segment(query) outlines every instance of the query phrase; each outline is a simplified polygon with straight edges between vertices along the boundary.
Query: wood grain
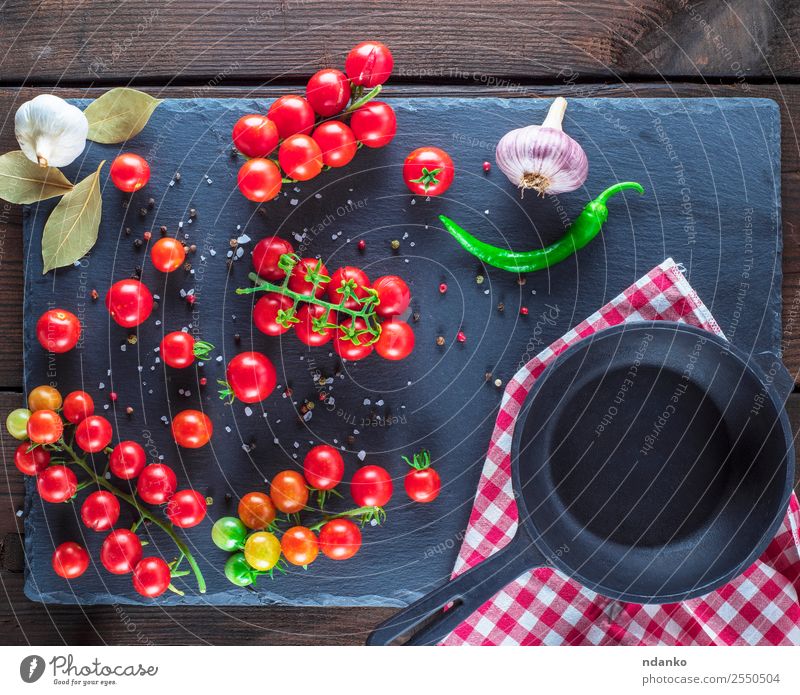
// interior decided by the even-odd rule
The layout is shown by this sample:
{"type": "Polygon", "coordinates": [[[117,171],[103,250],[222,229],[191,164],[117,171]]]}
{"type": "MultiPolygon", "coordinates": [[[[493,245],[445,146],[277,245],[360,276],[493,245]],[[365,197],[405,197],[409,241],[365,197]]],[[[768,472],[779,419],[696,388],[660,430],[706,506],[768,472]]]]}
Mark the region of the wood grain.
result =
{"type": "MultiPolygon", "coordinates": [[[[746,96],[772,98],[780,105],[782,125],[782,187],[784,240],[783,283],[784,305],[784,362],[796,380],[800,379],[800,184],[800,85],[716,85],[681,83],[666,84],[588,85],[576,83],[566,86],[530,86],[522,88],[502,88],[410,85],[388,87],[387,95],[432,98],[438,96],[499,96],[511,98],[548,97],[560,94],[575,98],[598,96],[639,98],[650,97],[673,97],[680,98],[746,96]]],[[[21,213],[18,206],[7,206],[0,200],[0,310],[5,318],[3,339],[0,343],[0,389],[20,389],[22,385],[22,356],[21,303],[23,271],[21,213]]],[[[288,92],[286,87],[252,88],[219,86],[214,88],[176,87],[149,89],[152,94],[162,97],[225,97],[252,96],[265,99],[265,108],[275,96],[288,92]]],[[[12,114],[18,105],[41,91],[29,88],[0,88],[0,114],[12,114]]],[[[51,90],[62,96],[98,97],[105,89],[72,88],[51,90]]],[[[7,123],[0,130],[0,153],[16,147],[11,124],[7,123]]]]}
{"type": "Polygon", "coordinates": [[[0,5],[0,43],[4,48],[0,76],[5,84],[115,81],[148,83],[253,81],[259,84],[304,78],[323,66],[340,65],[351,46],[367,37],[384,41],[394,51],[397,78],[408,81],[448,81],[478,85],[497,80],[560,81],[578,75],[583,79],[677,78],[701,79],[722,76],[729,80],[798,76],[799,69],[794,41],[800,32],[800,16],[795,3],[778,0],[585,0],[577,4],[560,1],[478,0],[404,0],[400,3],[378,3],[368,0],[286,0],[254,3],[249,0],[138,1],[103,0],[63,2],[59,0],[8,0],[0,5]]]}

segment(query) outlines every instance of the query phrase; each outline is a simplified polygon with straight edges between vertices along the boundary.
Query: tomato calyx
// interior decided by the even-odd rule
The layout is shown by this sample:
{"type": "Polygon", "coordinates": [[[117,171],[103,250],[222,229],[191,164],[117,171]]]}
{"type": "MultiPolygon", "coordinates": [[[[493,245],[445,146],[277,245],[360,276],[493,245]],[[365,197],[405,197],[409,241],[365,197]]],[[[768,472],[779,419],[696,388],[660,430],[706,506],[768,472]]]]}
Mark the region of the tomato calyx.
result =
{"type": "Polygon", "coordinates": [[[214,345],[202,340],[199,340],[194,342],[193,353],[195,358],[201,361],[206,361],[210,359],[211,353],[215,348],[214,345]]]}
{"type": "Polygon", "coordinates": [[[437,177],[442,171],[442,168],[437,168],[430,170],[426,167],[422,167],[421,176],[415,179],[410,179],[411,182],[421,184],[426,192],[432,187],[441,183],[437,177]]]}
{"type": "Polygon", "coordinates": [[[423,450],[412,455],[412,460],[405,456],[401,457],[408,465],[417,470],[424,470],[431,467],[431,460],[429,452],[427,450],[423,450]]]}

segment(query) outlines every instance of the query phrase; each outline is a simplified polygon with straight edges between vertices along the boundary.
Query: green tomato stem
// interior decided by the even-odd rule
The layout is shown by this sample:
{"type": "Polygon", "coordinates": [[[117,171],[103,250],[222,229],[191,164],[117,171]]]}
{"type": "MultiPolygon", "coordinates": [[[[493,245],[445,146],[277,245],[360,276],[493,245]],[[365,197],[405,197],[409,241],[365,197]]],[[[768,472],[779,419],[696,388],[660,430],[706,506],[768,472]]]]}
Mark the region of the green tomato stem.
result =
{"type": "Polygon", "coordinates": [[[382,91],[382,85],[378,85],[362,96],[357,97],[344,112],[343,115],[348,115],[364,105],[376,97],[382,91]]]}

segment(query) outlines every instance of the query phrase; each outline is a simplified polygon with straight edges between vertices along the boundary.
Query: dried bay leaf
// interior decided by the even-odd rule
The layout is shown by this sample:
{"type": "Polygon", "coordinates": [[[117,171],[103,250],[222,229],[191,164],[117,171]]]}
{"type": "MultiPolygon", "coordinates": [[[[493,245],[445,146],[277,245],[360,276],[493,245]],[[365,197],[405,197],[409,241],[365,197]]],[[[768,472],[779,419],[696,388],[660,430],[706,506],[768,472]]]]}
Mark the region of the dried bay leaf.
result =
{"type": "Polygon", "coordinates": [[[73,189],[65,195],[49,216],[45,226],[42,241],[43,274],[55,268],[71,265],[84,256],[96,243],[102,209],[102,200],[99,182],[100,172],[105,162],[103,160],[95,172],[76,184],[73,189]]]}
{"type": "Polygon", "coordinates": [[[58,168],[50,167],[42,167],[28,159],[21,151],[17,150],[0,156],[0,197],[11,203],[20,204],[28,204],[65,194],[72,190],[73,186],[58,168]]]}
{"type": "Polygon", "coordinates": [[[89,123],[88,139],[102,144],[114,144],[123,142],[137,135],[144,127],[155,109],[161,101],[141,91],[130,88],[114,88],[94,100],[84,111],[89,123]]]}

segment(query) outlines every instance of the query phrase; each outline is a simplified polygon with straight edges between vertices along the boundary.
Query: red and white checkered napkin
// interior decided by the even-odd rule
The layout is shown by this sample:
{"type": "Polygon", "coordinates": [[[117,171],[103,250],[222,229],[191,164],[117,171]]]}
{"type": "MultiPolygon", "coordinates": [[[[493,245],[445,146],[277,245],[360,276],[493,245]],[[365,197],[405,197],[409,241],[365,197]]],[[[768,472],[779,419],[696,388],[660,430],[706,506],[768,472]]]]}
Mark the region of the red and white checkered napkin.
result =
{"type": "MultiPolygon", "coordinates": [[[[677,604],[643,605],[613,601],[585,588],[556,570],[545,568],[527,572],[494,596],[443,641],[444,645],[659,645],[800,644],[800,508],[793,494],[786,517],[777,534],[762,556],[741,576],[711,594],[677,604]]],[[[510,473],[510,447],[516,415],[538,375],[567,347],[590,334],[613,325],[640,320],[663,320],[682,321],[722,335],[722,331],[672,259],[668,259],[527,363],[507,384],[467,529],[453,575],[460,574],[506,545],[516,532],[518,517],[510,473]]]]}

